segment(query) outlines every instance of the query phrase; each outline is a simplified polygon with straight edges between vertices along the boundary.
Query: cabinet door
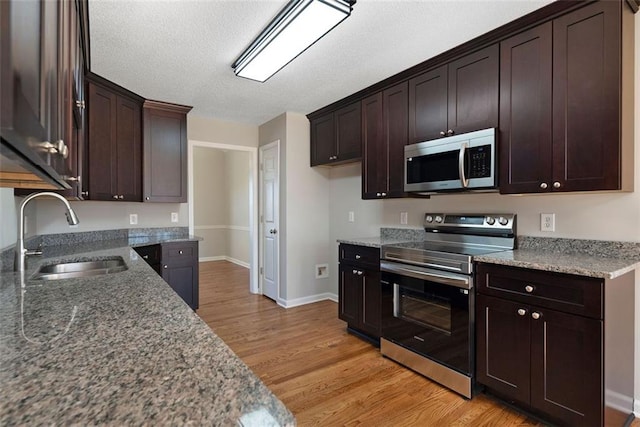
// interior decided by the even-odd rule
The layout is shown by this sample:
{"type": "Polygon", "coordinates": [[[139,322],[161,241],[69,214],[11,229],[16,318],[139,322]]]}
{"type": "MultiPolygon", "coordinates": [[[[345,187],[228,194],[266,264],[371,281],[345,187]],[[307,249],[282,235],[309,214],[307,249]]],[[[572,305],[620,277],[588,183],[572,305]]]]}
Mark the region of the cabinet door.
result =
{"type": "Polygon", "coordinates": [[[194,310],[198,308],[194,304],[193,286],[194,280],[194,270],[193,266],[189,265],[188,266],[178,267],[169,267],[163,266],[162,275],[163,278],[180,297],[194,310]]]}
{"type": "Polygon", "coordinates": [[[501,42],[500,79],[500,124],[499,135],[500,175],[499,180],[501,193],[526,193],[549,191],[552,187],[552,40],[552,24],[549,22],[501,42]]]}
{"type": "Polygon", "coordinates": [[[336,139],[336,149],[337,161],[344,161],[361,158],[362,154],[362,142],[361,133],[362,129],[361,116],[361,103],[359,101],[334,112],[336,139]]]}
{"type": "Polygon", "coordinates": [[[383,94],[380,92],[369,97],[362,101],[362,132],[363,150],[362,173],[362,199],[374,199],[382,197],[381,194],[387,192],[388,160],[383,127],[383,94]]]}
{"type": "Polygon", "coordinates": [[[554,151],[553,178],[559,185],[559,191],[611,190],[618,189],[620,184],[620,75],[621,53],[620,40],[621,2],[604,1],[594,3],[553,21],[553,118],[553,137],[554,151]]]}
{"type": "MultiPolygon", "coordinates": [[[[120,96],[117,96],[117,131],[115,140],[117,155],[117,166],[116,170],[117,182],[116,190],[121,200],[128,201],[142,201],[142,170],[141,172],[142,160],[141,155],[142,151],[141,130],[141,106],[136,102],[120,96]]],[[[172,172],[168,170],[165,172],[169,174],[172,172]]]]}
{"type": "Polygon", "coordinates": [[[531,320],[531,406],[551,416],[562,424],[587,426],[603,425],[603,375],[604,369],[602,353],[603,325],[602,321],[540,308],[532,307],[530,315],[540,318],[531,320]]]}
{"type": "Polygon", "coordinates": [[[362,330],[376,338],[379,338],[381,334],[381,275],[379,271],[365,270],[358,270],[363,271],[362,280],[362,301],[361,320],[362,330]]]}
{"type": "Polygon", "coordinates": [[[357,276],[357,270],[355,267],[343,264],[339,264],[339,318],[347,322],[349,326],[360,328],[360,309],[362,302],[362,276],[357,276]]]}
{"type": "Polygon", "coordinates": [[[408,142],[408,83],[404,82],[383,91],[383,120],[387,163],[386,167],[387,173],[387,187],[386,191],[388,197],[402,197],[406,194],[404,191],[404,148],[408,142]]]}
{"type": "Polygon", "coordinates": [[[408,86],[409,94],[409,143],[416,143],[442,137],[442,133],[446,132],[447,122],[447,66],[445,65],[433,70],[429,71],[409,80],[408,86]]]}
{"type": "Polygon", "coordinates": [[[186,114],[149,108],[144,108],[144,202],[165,202],[180,203],[187,202],[187,151],[186,114]]]}
{"type": "Polygon", "coordinates": [[[496,44],[466,56],[458,60],[448,64],[448,128],[458,134],[487,128],[498,127],[499,77],[499,46],[496,44]]]}
{"type": "Polygon", "coordinates": [[[495,391],[505,398],[529,405],[530,397],[530,310],[526,305],[483,295],[477,295],[476,304],[476,365],[477,381],[495,391]]]}
{"type": "Polygon", "coordinates": [[[113,196],[117,194],[116,182],[117,152],[115,143],[117,130],[117,116],[116,95],[110,91],[92,83],[88,83],[89,102],[88,107],[88,149],[89,179],[88,186],[90,200],[113,200],[113,196]]]}
{"type": "Polygon", "coordinates": [[[335,160],[333,158],[336,154],[334,119],[333,112],[326,115],[315,119],[311,121],[311,166],[315,166],[330,163],[335,160]]]}

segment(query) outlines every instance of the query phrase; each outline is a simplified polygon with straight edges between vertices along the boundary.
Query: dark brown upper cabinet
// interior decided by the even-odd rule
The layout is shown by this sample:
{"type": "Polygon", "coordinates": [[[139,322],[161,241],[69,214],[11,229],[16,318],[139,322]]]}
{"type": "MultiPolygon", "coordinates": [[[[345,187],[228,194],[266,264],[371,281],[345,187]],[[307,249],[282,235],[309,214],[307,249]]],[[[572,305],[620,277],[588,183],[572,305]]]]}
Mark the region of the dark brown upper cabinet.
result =
{"type": "Polygon", "coordinates": [[[141,122],[142,98],[96,75],[90,75],[88,85],[88,167],[89,175],[87,199],[111,201],[142,201],[142,159],[141,122]]]}
{"type": "Polygon", "coordinates": [[[16,188],[45,189],[70,188],[66,178],[73,177],[72,161],[75,151],[71,121],[72,100],[68,91],[73,49],[78,42],[77,37],[84,37],[84,33],[78,33],[71,28],[76,22],[77,9],[86,8],[86,1],[71,2],[63,1],[30,2],[18,1],[2,1],[0,5],[1,32],[0,41],[2,56],[0,63],[0,85],[2,89],[0,100],[0,126],[2,165],[0,169],[0,185],[16,188]]]}
{"type": "Polygon", "coordinates": [[[359,160],[362,155],[361,122],[361,103],[358,101],[339,109],[311,119],[311,166],[338,164],[359,160]]]}
{"type": "Polygon", "coordinates": [[[499,46],[496,44],[480,50],[420,75],[409,80],[409,143],[415,143],[466,132],[498,126],[499,74],[499,46]]]}
{"type": "Polygon", "coordinates": [[[500,193],[522,193],[612,190],[628,190],[632,188],[632,155],[633,137],[630,131],[632,102],[621,95],[632,76],[627,55],[632,55],[626,42],[633,28],[631,11],[622,3],[602,1],[594,3],[501,42],[500,153],[500,193]]]}
{"type": "Polygon", "coordinates": [[[165,202],[182,203],[187,202],[187,114],[192,107],[156,101],[146,100],[143,105],[144,139],[143,155],[144,159],[144,179],[143,190],[145,202],[165,202]]]}
{"type": "Polygon", "coordinates": [[[404,186],[404,167],[403,169],[404,150],[408,137],[408,82],[403,82],[369,97],[362,101],[362,138],[363,144],[362,181],[362,199],[369,199],[401,197],[406,195],[403,190],[404,186]]]}

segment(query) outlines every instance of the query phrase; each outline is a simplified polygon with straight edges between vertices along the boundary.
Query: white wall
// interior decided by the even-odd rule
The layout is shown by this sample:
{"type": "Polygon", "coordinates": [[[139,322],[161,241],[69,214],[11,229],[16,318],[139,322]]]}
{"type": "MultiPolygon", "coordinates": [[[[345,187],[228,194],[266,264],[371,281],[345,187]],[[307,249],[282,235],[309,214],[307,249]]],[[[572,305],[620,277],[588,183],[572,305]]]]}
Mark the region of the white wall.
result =
{"type": "Polygon", "coordinates": [[[14,190],[11,188],[0,188],[0,250],[1,250],[16,243],[17,235],[17,209],[13,194],[14,190]]]}
{"type": "Polygon", "coordinates": [[[192,114],[188,115],[187,131],[189,140],[214,142],[219,143],[254,147],[258,147],[258,126],[247,124],[225,121],[213,118],[206,118],[192,114]]]}
{"type": "Polygon", "coordinates": [[[260,145],[265,145],[276,140],[280,141],[280,303],[287,307],[329,297],[330,282],[329,278],[315,279],[315,265],[330,263],[329,244],[329,169],[309,168],[310,150],[310,132],[308,119],[302,114],[288,112],[260,126],[260,145]]]}

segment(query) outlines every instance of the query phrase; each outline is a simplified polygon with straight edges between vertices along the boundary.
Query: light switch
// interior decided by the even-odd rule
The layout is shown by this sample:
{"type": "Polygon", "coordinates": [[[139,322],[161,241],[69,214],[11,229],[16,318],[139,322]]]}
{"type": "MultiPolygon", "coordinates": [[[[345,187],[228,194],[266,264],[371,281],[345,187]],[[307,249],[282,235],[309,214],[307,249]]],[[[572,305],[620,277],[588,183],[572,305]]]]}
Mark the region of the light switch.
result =
{"type": "Polygon", "coordinates": [[[138,224],[138,215],[136,214],[130,214],[130,225],[134,225],[138,224]]]}
{"type": "Polygon", "coordinates": [[[401,212],[400,215],[400,224],[403,225],[407,225],[408,221],[408,213],[406,212],[401,212]]]}
{"type": "Polygon", "coordinates": [[[171,215],[171,222],[173,223],[177,223],[179,221],[179,217],[177,212],[172,212],[171,215]]]}
{"type": "Polygon", "coordinates": [[[349,211],[348,216],[348,221],[350,222],[354,222],[355,220],[355,216],[354,211],[349,211]]]}

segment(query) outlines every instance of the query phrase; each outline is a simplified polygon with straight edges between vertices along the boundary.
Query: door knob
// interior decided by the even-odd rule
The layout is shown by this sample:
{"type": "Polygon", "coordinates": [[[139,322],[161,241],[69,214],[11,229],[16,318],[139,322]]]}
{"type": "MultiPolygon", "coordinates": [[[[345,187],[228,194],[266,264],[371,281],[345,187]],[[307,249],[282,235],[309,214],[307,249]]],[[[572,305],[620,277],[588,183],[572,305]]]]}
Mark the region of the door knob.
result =
{"type": "Polygon", "coordinates": [[[561,183],[557,181],[553,183],[553,187],[556,189],[557,189],[561,187],[561,183]]]}
{"type": "Polygon", "coordinates": [[[540,188],[543,189],[547,189],[548,185],[548,184],[544,182],[540,184],[540,188]]]}

